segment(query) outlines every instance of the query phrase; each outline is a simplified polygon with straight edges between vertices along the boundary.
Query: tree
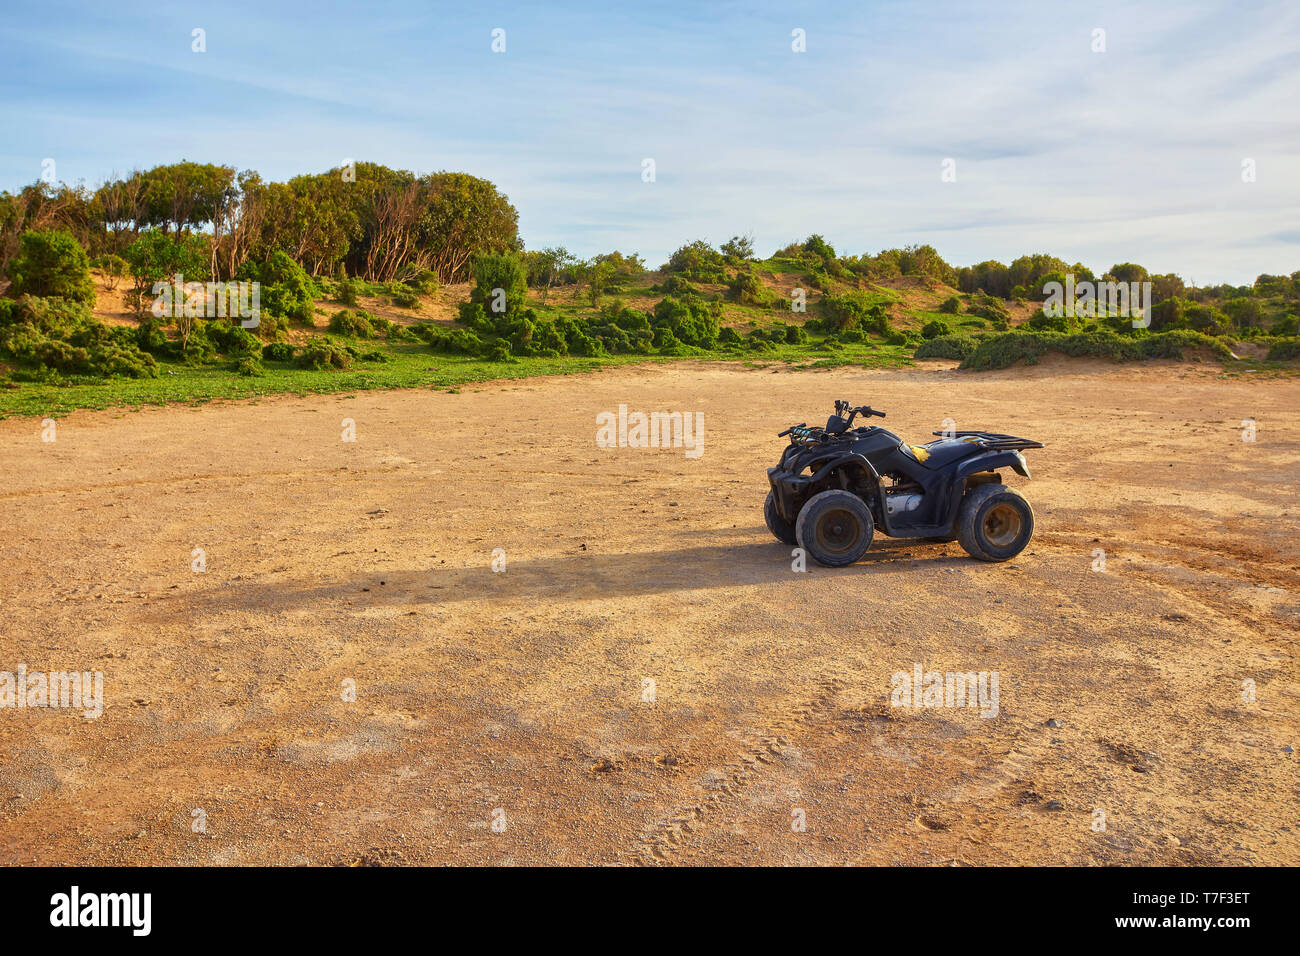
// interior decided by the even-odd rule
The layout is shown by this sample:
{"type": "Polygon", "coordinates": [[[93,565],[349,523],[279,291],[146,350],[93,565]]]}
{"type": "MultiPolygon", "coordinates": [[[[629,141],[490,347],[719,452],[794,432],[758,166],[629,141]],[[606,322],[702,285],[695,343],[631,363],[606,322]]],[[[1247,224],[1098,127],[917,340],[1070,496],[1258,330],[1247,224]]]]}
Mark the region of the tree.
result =
{"type": "Polygon", "coordinates": [[[743,236],[736,235],[721,245],[720,250],[728,259],[738,262],[754,259],[754,240],[752,235],[747,234],[743,236]]]}
{"type": "Polygon", "coordinates": [[[92,261],[92,266],[103,273],[105,287],[109,292],[116,288],[120,280],[128,272],[128,264],[122,257],[115,254],[110,253],[98,257],[92,261]]]}
{"type": "Polygon", "coordinates": [[[528,280],[542,289],[542,304],[546,303],[550,290],[560,273],[578,260],[563,246],[549,247],[526,255],[530,264],[528,280]]]}
{"type": "Polygon", "coordinates": [[[179,274],[184,282],[207,280],[208,252],[205,239],[195,235],[171,236],[158,229],[148,229],[123,251],[133,280],[132,298],[138,315],[145,313],[145,294],[156,282],[173,281],[173,277],[179,274]]]}
{"type": "Polygon", "coordinates": [[[603,294],[615,277],[616,273],[615,265],[609,260],[599,261],[594,259],[586,271],[589,297],[593,308],[598,308],[603,294]]]}
{"type": "Polygon", "coordinates": [[[1145,267],[1132,263],[1122,263],[1113,265],[1108,273],[1115,281],[1124,283],[1145,282],[1149,280],[1149,275],[1145,267]]]}
{"type": "Polygon", "coordinates": [[[71,234],[63,230],[27,231],[21,235],[19,253],[7,266],[12,282],[10,292],[15,298],[24,294],[40,297],[62,297],[92,306],[97,301],[86,252],[71,234]]]}

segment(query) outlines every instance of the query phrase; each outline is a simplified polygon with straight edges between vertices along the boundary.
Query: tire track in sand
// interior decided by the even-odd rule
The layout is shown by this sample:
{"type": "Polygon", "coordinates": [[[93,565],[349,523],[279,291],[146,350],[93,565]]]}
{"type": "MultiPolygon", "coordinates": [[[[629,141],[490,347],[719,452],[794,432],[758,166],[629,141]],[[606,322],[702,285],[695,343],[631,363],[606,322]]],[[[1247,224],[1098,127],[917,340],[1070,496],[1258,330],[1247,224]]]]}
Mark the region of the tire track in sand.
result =
{"type": "Polygon", "coordinates": [[[715,790],[697,801],[679,805],[650,824],[642,833],[635,846],[640,862],[645,865],[659,865],[671,862],[688,838],[711,826],[743,793],[775,759],[785,757],[802,731],[815,721],[822,719],[834,709],[836,696],[846,685],[845,680],[821,675],[816,682],[820,691],[810,699],[779,711],[775,718],[768,721],[766,733],[751,736],[737,756],[720,767],[708,770],[701,776],[721,780],[715,790]]]}

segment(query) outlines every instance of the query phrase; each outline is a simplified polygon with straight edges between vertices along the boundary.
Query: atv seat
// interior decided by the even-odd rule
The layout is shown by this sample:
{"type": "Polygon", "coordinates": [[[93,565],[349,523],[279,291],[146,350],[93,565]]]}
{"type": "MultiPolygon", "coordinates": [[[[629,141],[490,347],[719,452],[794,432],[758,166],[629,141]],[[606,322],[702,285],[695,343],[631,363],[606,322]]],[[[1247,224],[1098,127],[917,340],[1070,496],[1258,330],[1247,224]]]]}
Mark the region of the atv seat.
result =
{"type": "Polygon", "coordinates": [[[937,470],[957,460],[982,451],[982,447],[974,440],[967,438],[953,438],[934,441],[921,445],[910,445],[905,442],[900,445],[900,449],[928,469],[937,470]]]}

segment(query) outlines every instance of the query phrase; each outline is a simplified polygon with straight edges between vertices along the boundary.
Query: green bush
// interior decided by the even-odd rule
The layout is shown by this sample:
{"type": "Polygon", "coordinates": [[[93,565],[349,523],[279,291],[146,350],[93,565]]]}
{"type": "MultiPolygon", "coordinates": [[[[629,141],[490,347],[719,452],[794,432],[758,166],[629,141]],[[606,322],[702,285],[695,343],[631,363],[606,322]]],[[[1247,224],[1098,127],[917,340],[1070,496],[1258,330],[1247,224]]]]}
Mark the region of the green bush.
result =
{"type": "Polygon", "coordinates": [[[221,319],[205,322],[201,321],[197,324],[191,340],[191,345],[199,348],[204,352],[213,352],[225,355],[258,355],[262,347],[260,340],[240,326],[221,319]],[[200,340],[205,340],[212,348],[204,348],[200,340]]]}
{"type": "Polygon", "coordinates": [[[839,295],[829,293],[824,295],[819,306],[821,317],[818,326],[822,331],[837,332],[857,328],[869,333],[885,336],[892,330],[887,311],[882,304],[872,302],[863,293],[850,293],[839,295]]]}
{"type": "Polygon", "coordinates": [[[674,354],[663,350],[675,348],[678,344],[705,349],[714,348],[719,335],[721,310],[716,303],[708,304],[695,297],[680,299],[666,297],[655,305],[653,314],[654,344],[664,354],[674,354]]]}
{"type": "Polygon", "coordinates": [[[1042,355],[1052,352],[1078,357],[1098,357],[1121,361],[1138,361],[1156,358],[1182,358],[1185,349],[1204,348],[1220,359],[1231,359],[1231,352],[1222,342],[1200,333],[1186,330],[1140,335],[1123,335],[1107,330],[1099,330],[1070,334],[1016,330],[984,339],[962,363],[963,368],[986,370],[1004,368],[1021,361],[1034,365],[1042,355]]]}
{"type": "Polygon", "coordinates": [[[256,377],[265,375],[265,369],[258,358],[249,356],[239,360],[236,366],[236,370],[237,374],[247,377],[256,377]]]}
{"type": "Polygon", "coordinates": [[[331,333],[351,338],[373,339],[378,336],[380,328],[386,326],[386,320],[382,320],[363,309],[350,310],[345,309],[337,312],[330,318],[328,328],[331,333]]]}
{"type": "Polygon", "coordinates": [[[494,325],[523,310],[526,304],[526,270],[519,256],[512,253],[494,253],[475,256],[473,267],[475,286],[471,293],[469,304],[480,306],[494,325]]]}
{"type": "Polygon", "coordinates": [[[728,282],[728,296],[738,303],[762,306],[771,305],[775,296],[758,275],[751,267],[741,267],[728,282]]]}
{"type": "Polygon", "coordinates": [[[726,263],[725,256],[719,251],[703,240],[698,240],[678,248],[663,267],[663,271],[679,275],[694,282],[721,283],[726,281],[725,267],[726,263]]]}
{"type": "Polygon", "coordinates": [[[334,369],[345,369],[351,366],[352,356],[348,350],[325,337],[308,342],[295,357],[296,364],[301,368],[321,370],[334,369]]]}
{"type": "Polygon", "coordinates": [[[942,359],[965,360],[976,350],[976,343],[971,339],[965,336],[953,334],[945,334],[930,339],[922,343],[915,351],[914,357],[918,359],[942,359]]]}
{"type": "Polygon", "coordinates": [[[929,340],[944,336],[950,336],[954,333],[952,328],[946,321],[934,319],[928,322],[921,328],[920,333],[923,338],[929,340]]]}
{"type": "Polygon", "coordinates": [[[1034,312],[1024,324],[1024,328],[1034,331],[1041,331],[1068,332],[1075,331],[1080,323],[1077,318],[1064,315],[1065,314],[1049,316],[1040,308],[1034,312]]]}
{"type": "Polygon", "coordinates": [[[7,265],[11,280],[10,295],[16,298],[25,294],[40,298],[53,297],[65,298],[92,306],[96,300],[94,285],[89,272],[89,262],[85,251],[71,234],[62,230],[24,232],[20,237],[18,254],[7,265]]]}
{"type": "Polygon", "coordinates": [[[290,343],[284,342],[274,342],[266,345],[262,350],[262,356],[264,360],[282,362],[288,362],[293,360],[295,353],[295,348],[290,343]]]}
{"type": "Polygon", "coordinates": [[[421,306],[419,297],[414,291],[407,287],[399,284],[394,284],[390,296],[393,305],[402,308],[414,310],[419,310],[421,306]]]}
{"type": "Polygon", "coordinates": [[[1300,359],[1300,338],[1291,337],[1278,340],[1272,344],[1267,355],[1268,360],[1279,361],[1292,361],[1300,359]]]}
{"type": "Polygon", "coordinates": [[[474,332],[463,329],[449,329],[430,323],[418,325],[414,330],[414,335],[429,345],[434,351],[453,354],[479,355],[485,353],[485,346],[482,339],[474,332]]]}
{"type": "Polygon", "coordinates": [[[950,296],[940,304],[938,311],[945,314],[959,314],[961,310],[961,300],[956,296],[950,296]]]}
{"type": "Polygon", "coordinates": [[[347,306],[354,307],[358,305],[359,284],[355,280],[348,278],[345,273],[337,282],[334,299],[337,303],[347,306]]]}
{"type": "Polygon", "coordinates": [[[689,295],[698,295],[701,291],[698,286],[681,275],[669,274],[663,282],[653,287],[654,291],[670,296],[683,297],[689,295]]]}
{"type": "Polygon", "coordinates": [[[247,262],[237,272],[237,279],[260,282],[260,307],[266,313],[295,320],[307,326],[315,326],[313,301],[319,291],[312,280],[298,263],[284,251],[276,250],[263,263],[247,262]]]}
{"type": "Polygon", "coordinates": [[[1294,336],[1300,333],[1300,317],[1294,314],[1288,314],[1275,322],[1270,332],[1273,336],[1294,336]]]}
{"type": "Polygon", "coordinates": [[[95,378],[118,376],[136,378],[157,376],[157,363],[154,356],[140,349],[137,329],[106,325],[94,319],[85,303],[65,298],[38,298],[26,295],[19,300],[0,300],[0,357],[41,372],[95,378]]]}
{"type": "Polygon", "coordinates": [[[418,293],[424,295],[433,295],[440,289],[440,282],[437,273],[428,269],[423,269],[405,281],[418,293]]]}
{"type": "Polygon", "coordinates": [[[986,294],[981,293],[974,296],[972,301],[967,307],[967,314],[989,320],[996,330],[1001,322],[1001,328],[1005,329],[1009,324],[1010,313],[1002,302],[996,298],[986,294]]]}

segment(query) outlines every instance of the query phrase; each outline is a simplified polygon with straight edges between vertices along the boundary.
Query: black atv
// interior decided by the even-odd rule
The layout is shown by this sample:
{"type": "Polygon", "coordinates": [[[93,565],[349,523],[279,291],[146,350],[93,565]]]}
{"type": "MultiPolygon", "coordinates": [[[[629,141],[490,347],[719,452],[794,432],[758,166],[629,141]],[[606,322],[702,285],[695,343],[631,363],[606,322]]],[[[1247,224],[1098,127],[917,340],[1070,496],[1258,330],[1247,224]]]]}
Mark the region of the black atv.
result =
{"type": "Polygon", "coordinates": [[[838,400],[825,428],[796,425],[778,434],[791,437],[777,467],[767,470],[771,486],[763,509],[768,529],[784,544],[800,546],[820,564],[835,567],[853,564],[868,550],[876,528],[892,537],[958,541],[971,556],[986,561],[1005,561],[1022,552],[1032,536],[1035,515],[1020,493],[1004,485],[998,469],[1008,467],[1028,479],[1030,474],[1021,450],[1044,447],[1040,442],[1001,434],[975,431],[933,432],[940,440],[913,446],[878,426],[852,427],[856,415],[885,417],[884,412],[838,400]]]}

